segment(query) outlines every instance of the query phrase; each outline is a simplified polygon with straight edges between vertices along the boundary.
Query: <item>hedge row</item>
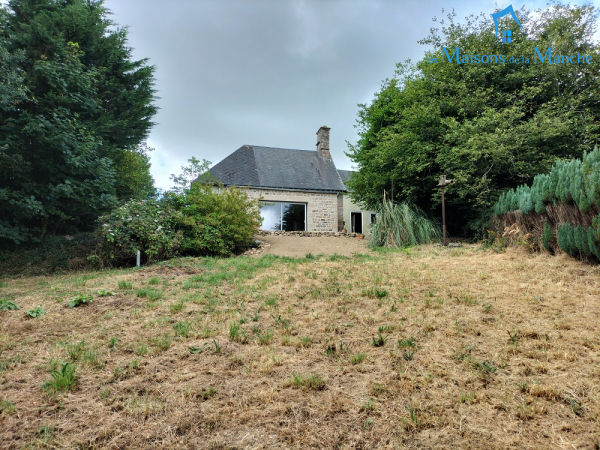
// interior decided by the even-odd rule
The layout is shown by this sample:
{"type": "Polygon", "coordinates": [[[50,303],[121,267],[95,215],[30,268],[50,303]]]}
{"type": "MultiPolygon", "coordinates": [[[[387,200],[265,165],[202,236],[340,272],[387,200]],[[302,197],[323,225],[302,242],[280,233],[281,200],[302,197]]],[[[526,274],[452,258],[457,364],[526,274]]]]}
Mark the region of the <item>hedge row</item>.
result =
{"type": "Polygon", "coordinates": [[[559,160],[554,164],[549,174],[540,174],[535,177],[531,186],[524,185],[508,191],[501,195],[493,209],[492,229],[500,234],[504,228],[516,225],[522,234],[533,237],[536,245],[550,251],[559,249],[572,256],[584,259],[595,259],[600,261],[600,199],[600,151],[596,146],[592,152],[584,154],[583,159],[559,160]]]}
{"type": "Polygon", "coordinates": [[[592,152],[584,154],[583,159],[559,160],[554,164],[549,174],[540,174],[535,177],[531,186],[524,185],[508,191],[502,194],[494,206],[492,211],[497,215],[503,215],[510,211],[520,210],[524,214],[528,214],[534,211],[540,215],[546,212],[545,204],[552,202],[575,203],[582,213],[586,213],[594,206],[600,206],[600,151],[596,145],[592,152]]]}
{"type": "Polygon", "coordinates": [[[600,235],[597,228],[591,227],[577,226],[567,223],[562,224],[557,227],[556,235],[549,224],[545,222],[544,231],[542,238],[542,244],[546,249],[550,251],[557,245],[566,253],[574,257],[595,258],[600,261],[600,235]]]}

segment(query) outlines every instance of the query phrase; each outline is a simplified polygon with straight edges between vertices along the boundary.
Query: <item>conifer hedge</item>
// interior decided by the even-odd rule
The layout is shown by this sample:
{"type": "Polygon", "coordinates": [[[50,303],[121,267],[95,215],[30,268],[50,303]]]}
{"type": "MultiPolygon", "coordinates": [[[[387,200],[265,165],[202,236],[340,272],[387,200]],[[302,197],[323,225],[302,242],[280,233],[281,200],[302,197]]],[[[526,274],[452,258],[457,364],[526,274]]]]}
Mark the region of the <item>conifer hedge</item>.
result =
{"type": "Polygon", "coordinates": [[[597,145],[591,153],[584,153],[583,159],[559,160],[555,162],[549,174],[536,175],[531,186],[523,185],[503,193],[493,207],[494,218],[492,222],[498,228],[517,222],[537,239],[540,246],[550,251],[559,248],[567,254],[581,258],[594,258],[600,261],[600,151],[597,145]]]}
{"type": "Polygon", "coordinates": [[[554,164],[549,174],[540,174],[535,176],[531,186],[523,185],[502,194],[493,208],[494,214],[499,215],[505,214],[510,211],[520,210],[524,215],[534,211],[540,214],[546,213],[545,204],[552,202],[575,203],[582,213],[587,213],[594,206],[600,206],[600,152],[597,145],[591,153],[584,153],[583,159],[559,160],[554,164]]]}

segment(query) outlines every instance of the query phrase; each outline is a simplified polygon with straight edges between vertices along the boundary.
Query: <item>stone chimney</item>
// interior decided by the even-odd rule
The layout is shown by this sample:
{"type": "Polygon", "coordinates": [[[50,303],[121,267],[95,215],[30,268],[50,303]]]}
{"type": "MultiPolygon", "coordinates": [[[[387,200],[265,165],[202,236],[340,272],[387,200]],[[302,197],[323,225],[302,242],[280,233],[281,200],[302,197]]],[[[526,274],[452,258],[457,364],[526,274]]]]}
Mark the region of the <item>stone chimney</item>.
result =
{"type": "Polygon", "coordinates": [[[329,134],[330,128],[326,126],[321,126],[317,133],[317,151],[319,155],[325,159],[331,159],[330,151],[329,146],[329,134]]]}

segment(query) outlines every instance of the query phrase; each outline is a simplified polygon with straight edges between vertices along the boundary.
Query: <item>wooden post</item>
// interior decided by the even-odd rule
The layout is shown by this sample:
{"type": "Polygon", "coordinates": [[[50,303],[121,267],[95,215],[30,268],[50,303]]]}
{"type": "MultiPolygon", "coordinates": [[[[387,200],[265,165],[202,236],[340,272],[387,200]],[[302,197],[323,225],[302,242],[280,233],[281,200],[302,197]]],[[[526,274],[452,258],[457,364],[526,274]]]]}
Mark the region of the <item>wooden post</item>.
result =
{"type": "Polygon", "coordinates": [[[442,186],[441,191],[442,207],[443,235],[443,246],[447,246],[446,230],[445,217],[445,201],[444,194],[445,188],[443,187],[442,186]]]}
{"type": "Polygon", "coordinates": [[[447,247],[447,239],[445,219],[445,186],[446,186],[452,183],[452,180],[447,180],[445,175],[441,175],[437,187],[441,189],[442,211],[442,217],[443,239],[443,245],[447,247]]]}

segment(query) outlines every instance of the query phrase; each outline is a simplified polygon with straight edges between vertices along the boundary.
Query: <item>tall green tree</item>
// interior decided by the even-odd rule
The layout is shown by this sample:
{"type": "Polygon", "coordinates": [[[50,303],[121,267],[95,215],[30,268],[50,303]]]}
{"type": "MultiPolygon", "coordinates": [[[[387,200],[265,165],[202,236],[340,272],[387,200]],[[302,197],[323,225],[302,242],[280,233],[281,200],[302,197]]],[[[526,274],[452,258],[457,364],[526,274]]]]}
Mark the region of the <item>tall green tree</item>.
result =
{"type": "Polygon", "coordinates": [[[593,38],[597,11],[591,6],[573,7],[556,4],[534,15],[525,9],[516,12],[523,30],[509,17],[502,19],[500,30],[512,30],[512,43],[500,44],[490,14],[469,17],[461,24],[452,13],[420,43],[429,48],[420,62],[398,64],[394,78],[386,80],[370,105],[359,105],[358,120],[359,140],[347,153],[360,169],[348,182],[356,199],[373,207],[382,202],[383,189],[397,201],[410,201],[433,213],[439,213],[439,190],[435,187],[441,173],[456,182],[446,190],[449,222],[455,232],[469,233],[478,228],[503,190],[531,181],[536,174],[548,171],[558,157],[580,157],[585,150],[590,151],[600,136],[600,105],[597,94],[600,90],[600,48],[593,38]],[[536,46],[544,57],[549,46],[553,55],[587,55],[592,62],[583,64],[553,64],[534,62],[536,46]],[[448,62],[448,56],[453,57],[458,47],[461,60],[466,55],[503,55],[505,63],[448,62]]]}
{"type": "Polygon", "coordinates": [[[141,199],[150,197],[156,195],[156,189],[154,186],[154,180],[149,171],[150,165],[149,157],[148,153],[153,150],[144,140],[136,149],[122,151],[118,154],[116,167],[117,185],[116,184],[117,196],[121,199],[141,199]]]}
{"type": "Polygon", "coordinates": [[[18,243],[38,239],[49,233],[91,228],[97,217],[114,206],[120,198],[141,197],[149,194],[149,165],[143,142],[149,132],[155,112],[154,68],[148,65],[146,60],[134,61],[127,43],[127,32],[125,28],[115,29],[101,0],[11,0],[7,7],[0,7],[0,143],[0,240],[18,243]],[[136,169],[126,170],[127,165],[136,169]]]}

